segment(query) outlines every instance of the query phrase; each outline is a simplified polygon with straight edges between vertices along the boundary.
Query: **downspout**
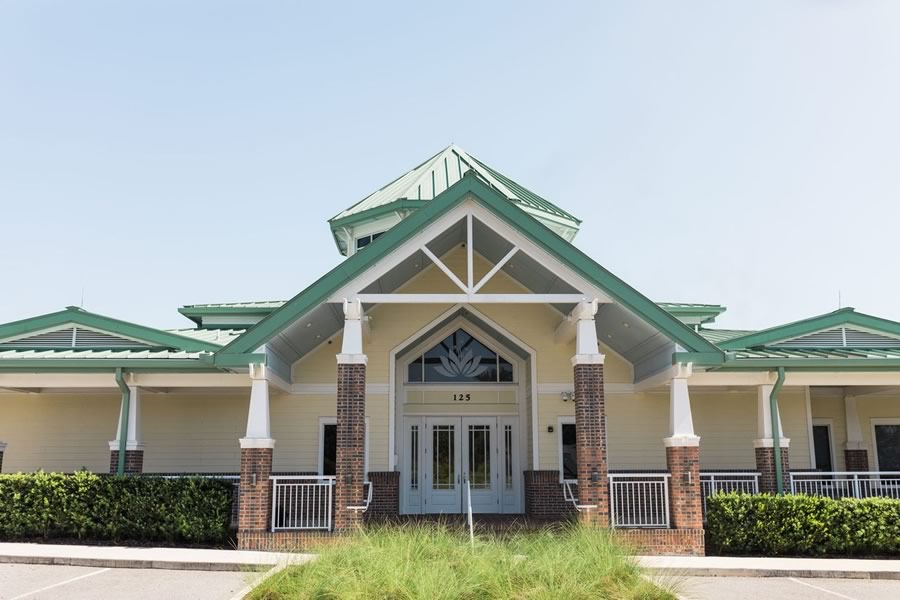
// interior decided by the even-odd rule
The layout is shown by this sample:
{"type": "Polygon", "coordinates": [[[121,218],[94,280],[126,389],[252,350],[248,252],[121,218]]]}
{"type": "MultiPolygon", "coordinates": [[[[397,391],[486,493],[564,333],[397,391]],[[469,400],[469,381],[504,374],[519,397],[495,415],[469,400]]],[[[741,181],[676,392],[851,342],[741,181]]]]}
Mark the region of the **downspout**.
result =
{"type": "Polygon", "coordinates": [[[130,407],[130,389],[124,381],[124,374],[122,368],[116,368],[115,380],[122,393],[121,423],[119,437],[119,448],[117,470],[117,476],[124,477],[125,467],[125,460],[127,444],[130,407]]]}
{"type": "Polygon", "coordinates": [[[777,372],[777,378],[770,394],[770,421],[772,425],[773,453],[777,495],[781,495],[784,493],[780,439],[780,417],[777,402],[778,394],[783,385],[785,378],[785,371],[784,367],[778,367],[777,372]]]}

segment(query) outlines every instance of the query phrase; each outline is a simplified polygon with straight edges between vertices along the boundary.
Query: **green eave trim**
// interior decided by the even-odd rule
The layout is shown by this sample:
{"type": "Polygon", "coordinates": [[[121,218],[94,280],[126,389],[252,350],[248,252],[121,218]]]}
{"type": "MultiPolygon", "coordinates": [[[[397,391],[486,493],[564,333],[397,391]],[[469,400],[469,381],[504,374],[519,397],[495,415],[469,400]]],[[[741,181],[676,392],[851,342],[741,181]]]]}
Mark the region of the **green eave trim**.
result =
{"type": "Polygon", "coordinates": [[[719,349],[672,315],[594,261],[487,184],[473,171],[469,171],[463,178],[366,247],[366,251],[354,254],[285,304],[217,352],[221,354],[245,353],[260,347],[293,322],[320,304],[347,282],[361,274],[405,242],[408,238],[472,195],[484,206],[588,281],[592,283],[682,347],[690,351],[722,355],[719,349]]]}
{"type": "Polygon", "coordinates": [[[394,213],[401,210],[416,210],[421,208],[428,204],[429,200],[421,200],[399,199],[395,201],[340,218],[333,218],[328,221],[333,230],[343,227],[350,226],[377,218],[384,215],[394,213]]]}
{"type": "Polygon", "coordinates": [[[0,339],[4,339],[26,335],[35,332],[71,323],[85,326],[135,339],[153,347],[168,348],[192,352],[211,351],[219,350],[220,346],[210,343],[92,313],[73,307],[69,307],[62,311],[0,325],[0,339]]]}
{"type": "Polygon", "coordinates": [[[900,358],[792,358],[749,358],[739,359],[730,354],[716,356],[706,353],[684,352],[676,352],[673,356],[673,363],[693,363],[697,367],[706,367],[718,372],[753,371],[768,371],[781,367],[788,369],[793,372],[800,371],[842,371],[849,372],[880,371],[900,371],[900,358]]]}
{"type": "Polygon", "coordinates": [[[829,313],[737,337],[721,343],[722,349],[741,349],[765,346],[781,341],[844,325],[853,325],[896,336],[900,336],[900,323],[893,321],[857,312],[849,307],[829,313]]]}
{"type": "Polygon", "coordinates": [[[158,372],[181,371],[199,371],[220,372],[212,363],[212,357],[206,360],[198,359],[8,359],[0,360],[0,371],[28,372],[41,371],[64,372],[113,372],[117,367],[130,371],[151,371],[158,372]]]}

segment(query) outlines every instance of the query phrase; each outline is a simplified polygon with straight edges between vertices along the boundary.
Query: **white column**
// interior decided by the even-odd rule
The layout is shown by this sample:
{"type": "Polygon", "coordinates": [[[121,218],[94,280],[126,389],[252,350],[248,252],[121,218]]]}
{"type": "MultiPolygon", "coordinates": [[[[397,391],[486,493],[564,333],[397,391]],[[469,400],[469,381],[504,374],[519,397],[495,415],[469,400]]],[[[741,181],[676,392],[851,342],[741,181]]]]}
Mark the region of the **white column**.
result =
{"type": "Polygon", "coordinates": [[[860,422],[857,407],[857,397],[844,395],[844,402],[847,440],[845,448],[849,450],[865,450],[860,422]]]}
{"type": "Polygon", "coordinates": [[[345,318],[341,353],[337,354],[337,363],[342,364],[367,364],[367,358],[363,350],[363,326],[364,318],[362,304],[358,299],[351,302],[344,298],[344,312],[345,318]]]}
{"type": "MultiPolygon", "coordinates": [[[[770,384],[758,386],[758,400],[757,423],[758,437],[754,442],[754,448],[770,448],[774,447],[773,434],[773,426],[771,417],[770,402],[770,396],[774,386],[770,384]]],[[[776,406],[776,417],[781,447],[785,448],[789,447],[790,440],[784,437],[780,416],[780,409],[776,406]]]]}
{"type": "Polygon", "coordinates": [[[271,438],[270,420],[269,389],[265,367],[261,365],[250,365],[251,387],[246,436],[240,439],[240,448],[274,448],[275,440],[271,438]]]}
{"type": "Polygon", "coordinates": [[[597,311],[599,303],[596,299],[590,302],[582,300],[571,313],[576,322],[576,353],[572,360],[572,365],[585,364],[603,364],[605,356],[599,350],[595,321],[594,317],[597,311]]]}
{"type": "Polygon", "coordinates": [[[664,439],[665,446],[698,446],[701,438],[695,434],[692,416],[692,412],[689,395],[688,380],[692,372],[692,363],[686,366],[679,364],[675,366],[675,372],[670,384],[669,436],[664,439]]]}
{"type": "MultiPolygon", "coordinates": [[[[144,450],[141,433],[141,389],[135,386],[129,386],[130,393],[128,421],[126,444],[126,451],[140,450],[144,450]]],[[[116,451],[120,450],[120,439],[122,427],[122,409],[125,407],[120,406],[120,413],[117,426],[115,439],[109,442],[109,447],[111,451],[116,451]]]]}

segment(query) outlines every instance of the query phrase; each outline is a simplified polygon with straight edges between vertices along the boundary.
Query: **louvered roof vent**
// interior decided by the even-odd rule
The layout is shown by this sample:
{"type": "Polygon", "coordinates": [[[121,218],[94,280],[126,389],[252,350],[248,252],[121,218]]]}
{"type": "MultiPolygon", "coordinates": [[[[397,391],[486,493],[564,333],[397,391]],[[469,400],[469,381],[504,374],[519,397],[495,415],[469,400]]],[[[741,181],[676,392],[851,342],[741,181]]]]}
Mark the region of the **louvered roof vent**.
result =
{"type": "Polygon", "coordinates": [[[773,347],[794,348],[895,348],[900,347],[900,338],[851,327],[842,326],[809,334],[772,344],[773,347]]]}
{"type": "Polygon", "coordinates": [[[0,346],[7,348],[36,349],[103,349],[120,348],[124,349],[139,348],[147,348],[152,347],[145,343],[124,337],[73,325],[72,326],[0,342],[0,346]]]}

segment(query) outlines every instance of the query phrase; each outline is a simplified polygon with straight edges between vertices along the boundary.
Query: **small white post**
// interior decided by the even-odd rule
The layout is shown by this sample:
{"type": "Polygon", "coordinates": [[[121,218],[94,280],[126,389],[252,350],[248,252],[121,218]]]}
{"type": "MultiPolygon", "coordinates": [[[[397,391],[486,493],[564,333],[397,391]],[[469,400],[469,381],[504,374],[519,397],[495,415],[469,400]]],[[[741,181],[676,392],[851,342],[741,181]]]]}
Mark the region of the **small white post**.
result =
{"type": "MultiPolygon", "coordinates": [[[[128,424],[126,442],[126,451],[144,450],[141,433],[141,391],[139,387],[135,386],[129,386],[130,394],[130,405],[128,419],[128,424]]],[[[115,439],[109,442],[109,449],[117,452],[120,448],[120,433],[122,429],[122,407],[120,404],[120,412],[117,426],[115,439]]]]}
{"type": "MultiPolygon", "coordinates": [[[[757,438],[754,442],[754,447],[759,448],[770,448],[774,447],[773,433],[773,426],[771,418],[770,403],[770,396],[774,386],[770,384],[766,384],[758,386],[757,419],[757,438]]],[[[790,440],[784,436],[780,414],[780,409],[776,410],[777,423],[781,447],[785,448],[789,447],[790,440]]]]}
{"type": "Polygon", "coordinates": [[[865,449],[860,422],[858,414],[857,401],[856,397],[844,395],[844,402],[847,440],[846,448],[852,450],[860,450],[865,449]]]}
{"type": "Polygon", "coordinates": [[[603,364],[605,356],[599,350],[596,330],[595,317],[599,304],[598,299],[591,301],[581,301],[572,312],[572,316],[576,323],[576,353],[572,360],[573,366],[579,364],[603,364]]]}
{"type": "Polygon", "coordinates": [[[250,365],[251,386],[246,435],[240,439],[241,448],[273,448],[275,441],[271,436],[270,417],[269,390],[265,366],[261,365],[250,365]]]}
{"type": "Polygon", "coordinates": [[[670,385],[669,436],[664,440],[665,446],[699,446],[700,438],[695,433],[689,394],[688,379],[692,373],[692,363],[685,365],[677,364],[670,385]]]}
{"type": "Polygon", "coordinates": [[[343,308],[345,317],[341,353],[337,354],[337,363],[342,364],[367,364],[367,357],[363,351],[363,310],[361,301],[357,299],[351,302],[344,298],[343,308]]]}

